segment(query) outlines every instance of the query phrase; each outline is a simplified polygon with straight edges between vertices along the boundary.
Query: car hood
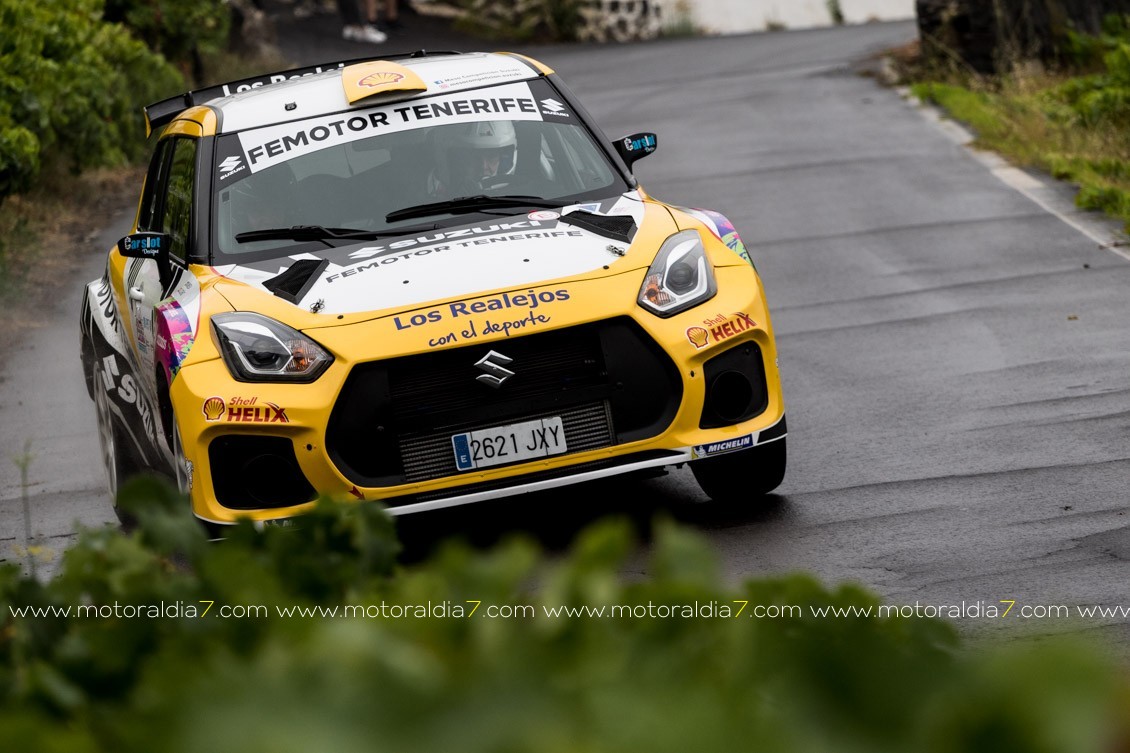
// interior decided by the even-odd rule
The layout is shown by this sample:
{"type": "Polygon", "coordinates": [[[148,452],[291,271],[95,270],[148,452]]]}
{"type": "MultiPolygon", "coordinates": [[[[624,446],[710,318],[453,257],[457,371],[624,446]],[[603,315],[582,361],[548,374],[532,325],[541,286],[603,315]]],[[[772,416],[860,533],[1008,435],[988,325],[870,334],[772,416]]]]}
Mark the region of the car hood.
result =
{"type": "Polygon", "coordinates": [[[602,201],[569,206],[555,211],[527,211],[478,222],[243,265],[218,266],[214,271],[226,278],[218,288],[235,308],[261,310],[267,296],[311,313],[344,315],[405,310],[430,302],[536,285],[555,280],[613,275],[650,265],[661,242],[678,229],[664,205],[644,200],[634,191],[602,201]],[[298,279],[279,277],[300,262],[298,279]],[[628,233],[609,232],[609,226],[630,226],[628,233]]]}

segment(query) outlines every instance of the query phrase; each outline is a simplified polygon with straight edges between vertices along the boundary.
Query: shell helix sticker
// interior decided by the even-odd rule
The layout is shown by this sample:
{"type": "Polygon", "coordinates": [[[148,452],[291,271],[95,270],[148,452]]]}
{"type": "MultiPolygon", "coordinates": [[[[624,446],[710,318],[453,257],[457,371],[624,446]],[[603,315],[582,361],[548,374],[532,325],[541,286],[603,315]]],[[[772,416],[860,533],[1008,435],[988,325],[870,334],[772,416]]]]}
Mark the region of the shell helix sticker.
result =
{"type": "Polygon", "coordinates": [[[178,302],[173,300],[157,306],[157,326],[156,341],[158,360],[166,366],[170,380],[176,375],[193,344],[195,335],[189,318],[178,302]]]}
{"type": "Polygon", "coordinates": [[[202,403],[202,411],[206,421],[210,423],[221,421],[232,423],[290,423],[286,409],[272,402],[260,401],[258,397],[246,397],[236,396],[226,400],[220,396],[211,396],[202,403]]]}
{"type": "Polygon", "coordinates": [[[695,325],[686,329],[686,337],[696,350],[703,348],[712,342],[720,343],[749,330],[757,328],[757,324],[746,312],[735,312],[729,315],[719,313],[703,319],[701,326],[695,325]]]}

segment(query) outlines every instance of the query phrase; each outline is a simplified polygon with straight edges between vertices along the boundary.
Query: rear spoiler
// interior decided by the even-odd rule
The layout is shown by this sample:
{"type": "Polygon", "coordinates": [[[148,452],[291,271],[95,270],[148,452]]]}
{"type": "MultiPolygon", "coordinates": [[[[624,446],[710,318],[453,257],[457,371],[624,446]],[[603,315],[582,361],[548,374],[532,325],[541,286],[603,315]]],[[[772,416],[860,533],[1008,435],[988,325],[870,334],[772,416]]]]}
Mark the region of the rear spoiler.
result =
{"type": "Polygon", "coordinates": [[[178,114],[191,107],[233,94],[301,77],[343,68],[349,65],[377,60],[390,60],[425,57],[433,55],[456,55],[461,53],[454,51],[432,51],[420,50],[415,52],[383,56],[379,58],[357,58],[306,67],[294,68],[233,81],[184,93],[149,105],[143,108],[146,120],[146,133],[147,137],[156,129],[172,121],[178,114]]]}

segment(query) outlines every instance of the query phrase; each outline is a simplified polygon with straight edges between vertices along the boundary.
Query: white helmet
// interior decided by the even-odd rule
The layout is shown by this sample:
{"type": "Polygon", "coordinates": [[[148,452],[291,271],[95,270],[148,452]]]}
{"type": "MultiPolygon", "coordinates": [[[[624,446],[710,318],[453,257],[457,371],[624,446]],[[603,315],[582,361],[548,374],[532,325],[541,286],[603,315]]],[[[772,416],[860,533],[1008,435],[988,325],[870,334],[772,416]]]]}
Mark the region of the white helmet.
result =
{"type": "Polygon", "coordinates": [[[454,195],[482,190],[492,177],[512,173],[515,165],[516,133],[512,121],[480,121],[439,127],[434,135],[435,163],[434,174],[437,182],[454,195]]]}
{"type": "Polygon", "coordinates": [[[481,121],[462,124],[454,129],[451,146],[457,148],[488,149],[499,149],[516,146],[516,139],[514,125],[509,121],[481,121]]]}

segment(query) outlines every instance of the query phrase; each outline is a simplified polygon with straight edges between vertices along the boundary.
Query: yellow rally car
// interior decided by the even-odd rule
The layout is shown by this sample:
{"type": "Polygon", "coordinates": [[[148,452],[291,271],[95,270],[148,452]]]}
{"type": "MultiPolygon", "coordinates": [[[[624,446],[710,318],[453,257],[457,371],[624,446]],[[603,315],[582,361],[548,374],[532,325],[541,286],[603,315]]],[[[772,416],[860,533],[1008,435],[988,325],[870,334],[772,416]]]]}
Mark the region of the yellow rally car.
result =
{"type": "Polygon", "coordinates": [[[112,494],[123,476],[148,468],[174,475],[199,518],[213,524],[281,520],[303,511],[320,494],[382,501],[395,513],[419,511],[687,463],[713,499],[753,499],[777,487],[784,475],[786,429],[773,334],[760,280],[738,234],[721,214],[673,207],[650,198],[631,175],[632,163],[656,150],[656,134],[640,133],[610,142],[550,68],[521,55],[422,53],[288,71],[188,93],[145,108],[157,144],[139,201],[136,228],[110,251],[105,276],[87,285],[82,308],[82,354],[112,494]]]}

